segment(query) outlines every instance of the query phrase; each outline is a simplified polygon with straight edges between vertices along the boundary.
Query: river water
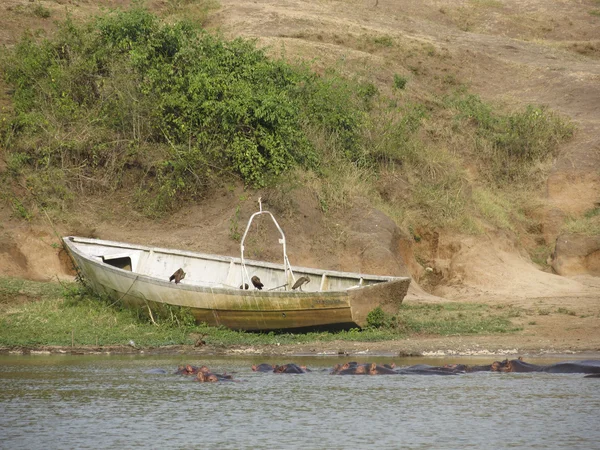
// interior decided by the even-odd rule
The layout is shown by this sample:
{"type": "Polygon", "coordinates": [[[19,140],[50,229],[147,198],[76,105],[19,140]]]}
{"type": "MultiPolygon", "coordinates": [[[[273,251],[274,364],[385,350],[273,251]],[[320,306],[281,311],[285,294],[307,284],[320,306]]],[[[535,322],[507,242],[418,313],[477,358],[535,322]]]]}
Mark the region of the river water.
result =
{"type": "MultiPolygon", "coordinates": [[[[576,374],[548,374],[474,373],[455,376],[415,375],[369,376],[331,376],[327,370],[349,358],[251,358],[213,357],[200,359],[181,356],[98,356],[52,355],[0,356],[0,449],[93,449],[136,448],[178,449],[263,449],[284,448],[321,449],[376,448],[436,449],[493,448],[600,449],[600,379],[576,374]],[[208,365],[214,373],[232,372],[237,382],[199,383],[187,377],[172,374],[180,364],[208,365]],[[312,373],[294,375],[251,372],[251,364],[262,362],[307,364],[312,373]],[[144,373],[153,368],[165,369],[167,374],[144,373]]],[[[493,357],[483,359],[394,359],[398,366],[417,364],[442,365],[446,363],[489,364],[493,357]]],[[[350,358],[362,362],[392,362],[389,358],[350,358]]],[[[560,360],[526,360],[541,365],[560,360]]]]}

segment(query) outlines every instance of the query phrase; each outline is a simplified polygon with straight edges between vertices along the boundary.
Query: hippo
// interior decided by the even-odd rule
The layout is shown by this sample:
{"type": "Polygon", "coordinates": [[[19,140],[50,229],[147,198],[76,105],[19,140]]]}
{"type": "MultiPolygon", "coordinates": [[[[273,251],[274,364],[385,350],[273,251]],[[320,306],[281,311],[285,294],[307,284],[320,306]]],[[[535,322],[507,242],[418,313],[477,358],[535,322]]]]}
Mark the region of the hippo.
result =
{"type": "Polygon", "coordinates": [[[415,365],[403,368],[396,369],[397,373],[405,375],[456,375],[460,373],[465,373],[461,366],[457,365],[445,366],[432,366],[423,364],[415,365]]]}
{"type": "Polygon", "coordinates": [[[457,366],[453,365],[448,367],[439,367],[420,364],[408,367],[399,368],[394,365],[380,365],[375,363],[359,364],[355,362],[351,362],[343,364],[338,364],[332,369],[331,374],[336,375],[393,375],[397,374],[408,375],[455,375],[460,373],[464,373],[464,366],[457,366]]]}
{"type": "Polygon", "coordinates": [[[340,365],[341,364],[335,365],[331,373],[333,375],[394,375],[398,373],[393,368],[387,367],[373,363],[358,364],[357,362],[351,362],[340,365]]]}
{"type": "Polygon", "coordinates": [[[518,373],[537,372],[542,370],[543,366],[541,366],[524,362],[521,358],[517,359],[500,361],[496,361],[492,363],[492,371],[499,372],[514,372],[518,373]]]}
{"type": "Polygon", "coordinates": [[[490,372],[492,369],[492,364],[484,365],[476,365],[472,366],[468,365],[462,365],[460,364],[456,366],[462,366],[464,367],[464,371],[469,373],[476,372],[490,372]]]}
{"type": "Polygon", "coordinates": [[[596,374],[600,374],[600,360],[576,360],[574,361],[568,361],[556,363],[548,366],[545,366],[542,371],[549,373],[573,373],[596,374]]]}
{"type": "Polygon", "coordinates": [[[175,374],[180,375],[195,375],[199,372],[199,367],[190,365],[189,364],[187,365],[180,365],[176,371],[175,374]]]}
{"type": "Polygon", "coordinates": [[[203,373],[209,372],[209,371],[208,367],[204,366],[205,365],[199,367],[190,365],[189,364],[187,365],[183,365],[179,366],[175,374],[180,375],[195,375],[200,372],[205,372],[203,373]]]}
{"type": "Polygon", "coordinates": [[[330,374],[337,375],[367,375],[368,369],[366,364],[359,364],[355,362],[351,362],[349,363],[339,364],[334,367],[330,374]]]}
{"type": "Polygon", "coordinates": [[[368,371],[369,375],[396,375],[397,373],[394,369],[386,367],[382,365],[379,365],[375,363],[372,363],[369,367],[368,371]]]}
{"type": "Polygon", "coordinates": [[[355,374],[355,370],[358,365],[358,363],[353,361],[354,362],[347,362],[343,364],[336,364],[333,368],[330,374],[334,375],[341,374],[343,375],[348,374],[355,374]]]}
{"type": "Polygon", "coordinates": [[[580,360],[560,362],[544,366],[527,363],[520,358],[512,360],[497,361],[492,364],[492,371],[507,372],[534,372],[557,373],[582,373],[589,374],[600,373],[600,360],[580,360]]]}
{"type": "Polygon", "coordinates": [[[472,365],[474,366],[463,364],[446,364],[439,369],[447,370],[451,371],[455,373],[465,373],[480,372],[484,371],[485,372],[489,372],[493,369],[491,364],[487,365],[472,365]]]}
{"type": "Polygon", "coordinates": [[[343,375],[367,375],[368,373],[368,369],[367,364],[350,364],[347,368],[343,369],[342,369],[336,374],[343,375]]]}
{"type": "Polygon", "coordinates": [[[226,373],[222,374],[217,374],[211,372],[207,370],[205,371],[199,371],[195,380],[199,382],[209,382],[230,381],[234,381],[232,376],[226,373]]]}
{"type": "Polygon", "coordinates": [[[274,374],[275,373],[285,373],[289,374],[290,373],[297,374],[302,373],[306,373],[306,369],[304,366],[304,368],[293,363],[289,363],[279,366],[280,365],[275,365],[273,369],[274,374]]]}
{"type": "Polygon", "coordinates": [[[199,371],[195,380],[199,382],[217,382],[219,381],[219,377],[215,374],[210,372],[207,372],[199,371]]]}
{"type": "Polygon", "coordinates": [[[186,376],[195,375],[195,381],[202,382],[233,381],[232,376],[226,373],[222,374],[216,374],[210,371],[208,367],[204,365],[199,367],[190,365],[185,365],[179,366],[175,374],[182,375],[186,376]]]}
{"type": "Polygon", "coordinates": [[[167,374],[167,371],[163,369],[155,368],[153,369],[149,369],[143,372],[146,374],[167,374]]]}
{"type": "Polygon", "coordinates": [[[257,372],[264,372],[264,373],[268,372],[272,372],[274,368],[274,366],[266,363],[262,363],[257,365],[252,365],[252,371],[257,372]]]}

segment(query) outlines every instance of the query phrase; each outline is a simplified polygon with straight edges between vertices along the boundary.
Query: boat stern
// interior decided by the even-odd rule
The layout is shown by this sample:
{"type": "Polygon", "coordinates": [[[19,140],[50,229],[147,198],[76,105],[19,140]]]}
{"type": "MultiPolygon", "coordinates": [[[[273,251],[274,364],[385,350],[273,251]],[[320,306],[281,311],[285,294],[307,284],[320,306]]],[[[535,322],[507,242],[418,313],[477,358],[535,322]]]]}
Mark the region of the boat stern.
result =
{"type": "Polygon", "coordinates": [[[350,298],[351,312],[353,321],[362,328],[367,325],[367,315],[375,308],[380,307],[385,312],[389,314],[397,314],[410,284],[410,278],[407,277],[394,279],[388,282],[375,284],[348,290],[348,294],[350,298]]]}

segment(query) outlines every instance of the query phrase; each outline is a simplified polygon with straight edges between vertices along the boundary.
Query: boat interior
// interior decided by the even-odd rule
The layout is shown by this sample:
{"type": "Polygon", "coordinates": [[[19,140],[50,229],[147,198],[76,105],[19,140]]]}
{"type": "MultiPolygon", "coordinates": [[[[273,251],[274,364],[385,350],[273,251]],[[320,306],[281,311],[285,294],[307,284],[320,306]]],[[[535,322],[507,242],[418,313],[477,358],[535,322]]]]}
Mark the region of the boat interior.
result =
{"type": "Polygon", "coordinates": [[[145,247],[85,238],[67,237],[70,244],[89,258],[119,269],[167,281],[181,268],[186,275],[181,279],[180,284],[232,289],[242,289],[247,285],[249,289],[255,289],[251,279],[257,276],[263,285],[262,291],[290,291],[297,281],[306,281],[295,289],[299,292],[320,292],[345,290],[392,280],[395,278],[298,267],[291,267],[286,271],[283,264],[245,260],[243,264],[241,258],[196,253],[184,251],[145,247]],[[299,279],[305,276],[309,281],[299,279]]]}

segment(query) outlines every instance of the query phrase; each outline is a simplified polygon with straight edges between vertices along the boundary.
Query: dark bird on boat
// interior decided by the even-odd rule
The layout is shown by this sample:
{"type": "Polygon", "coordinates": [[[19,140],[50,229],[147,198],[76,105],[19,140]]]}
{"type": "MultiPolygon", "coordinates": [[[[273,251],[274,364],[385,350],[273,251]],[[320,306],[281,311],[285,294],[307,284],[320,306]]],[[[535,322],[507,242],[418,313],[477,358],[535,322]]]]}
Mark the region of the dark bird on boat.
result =
{"type": "Polygon", "coordinates": [[[249,285],[247,283],[243,283],[245,284],[240,285],[239,289],[243,289],[247,290],[249,289],[249,285]]]}
{"type": "Polygon", "coordinates": [[[264,285],[257,276],[253,276],[251,279],[252,284],[253,284],[256,289],[261,290],[264,286],[264,285]]]}
{"type": "Polygon", "coordinates": [[[300,291],[302,291],[302,287],[304,284],[308,284],[310,282],[310,278],[307,276],[302,276],[296,281],[292,287],[292,290],[300,289],[300,291]]]}
{"type": "Polygon", "coordinates": [[[179,268],[178,270],[173,273],[174,274],[170,276],[169,280],[170,282],[174,280],[177,285],[181,280],[185,278],[186,273],[181,269],[183,268],[179,268]]]}

